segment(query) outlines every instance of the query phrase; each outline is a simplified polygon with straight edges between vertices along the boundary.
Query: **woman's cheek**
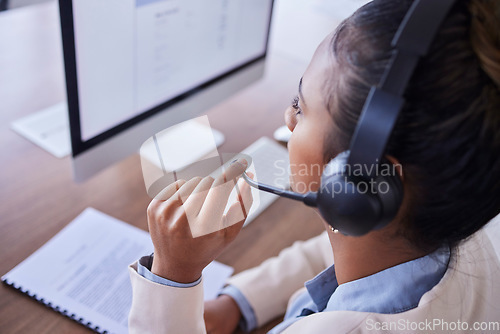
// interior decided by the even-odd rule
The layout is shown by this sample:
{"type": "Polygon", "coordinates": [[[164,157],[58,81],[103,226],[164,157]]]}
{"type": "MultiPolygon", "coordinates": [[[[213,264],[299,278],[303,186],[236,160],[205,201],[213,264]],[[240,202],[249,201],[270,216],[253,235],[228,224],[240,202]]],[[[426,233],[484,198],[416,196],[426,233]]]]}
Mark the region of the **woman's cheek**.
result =
{"type": "Polygon", "coordinates": [[[317,145],[318,142],[321,142],[321,136],[316,133],[313,129],[309,129],[305,121],[302,125],[299,121],[288,143],[288,147],[290,163],[290,181],[291,187],[295,192],[305,193],[309,191],[317,191],[320,186],[322,170],[323,170],[323,156],[322,145],[317,145]]]}
{"type": "Polygon", "coordinates": [[[289,155],[290,167],[290,174],[289,178],[290,184],[291,189],[294,190],[295,179],[294,175],[296,175],[296,170],[295,166],[297,165],[295,159],[295,154],[294,137],[294,133],[292,133],[287,145],[289,155]]]}
{"type": "Polygon", "coordinates": [[[310,190],[310,176],[305,169],[309,162],[310,164],[308,151],[310,150],[308,138],[301,138],[300,126],[297,126],[288,143],[288,147],[290,163],[290,184],[293,191],[304,193],[310,190]]]}
{"type": "Polygon", "coordinates": [[[288,147],[290,164],[290,182],[291,188],[295,191],[300,191],[299,186],[304,183],[303,176],[299,169],[306,162],[304,152],[304,141],[300,137],[300,127],[297,127],[292,134],[290,139],[288,143],[288,147]]]}

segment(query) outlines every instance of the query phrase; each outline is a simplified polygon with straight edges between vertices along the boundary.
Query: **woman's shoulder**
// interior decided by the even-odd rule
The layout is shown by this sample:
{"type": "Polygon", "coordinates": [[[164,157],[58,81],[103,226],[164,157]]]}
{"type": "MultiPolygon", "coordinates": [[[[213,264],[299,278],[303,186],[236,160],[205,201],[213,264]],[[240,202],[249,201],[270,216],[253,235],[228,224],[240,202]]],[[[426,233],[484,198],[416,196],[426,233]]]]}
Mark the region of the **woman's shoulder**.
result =
{"type": "Polygon", "coordinates": [[[344,311],[338,311],[318,313],[304,318],[291,326],[284,332],[288,334],[310,332],[349,333],[370,333],[382,331],[397,332],[450,332],[470,331],[476,325],[492,323],[494,327],[485,330],[481,327],[481,332],[485,333],[492,332],[498,333],[500,324],[500,303],[500,281],[497,277],[500,273],[500,215],[485,227],[463,243],[458,247],[442,280],[432,289],[423,295],[417,307],[408,311],[395,314],[381,314],[364,312],[344,311]]]}

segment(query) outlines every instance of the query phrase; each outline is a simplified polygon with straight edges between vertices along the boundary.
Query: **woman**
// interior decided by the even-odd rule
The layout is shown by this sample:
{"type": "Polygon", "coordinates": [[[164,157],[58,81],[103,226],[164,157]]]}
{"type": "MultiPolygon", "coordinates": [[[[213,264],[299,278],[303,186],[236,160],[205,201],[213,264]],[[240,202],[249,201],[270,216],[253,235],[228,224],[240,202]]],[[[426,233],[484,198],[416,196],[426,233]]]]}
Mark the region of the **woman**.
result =
{"type": "MultiPolygon", "coordinates": [[[[304,243],[299,243],[259,267],[237,275],[216,301],[202,303],[201,271],[238,235],[242,222],[215,233],[193,239],[182,213],[182,200],[220,183],[221,179],[195,179],[170,185],[148,208],[148,221],[155,249],[154,259],[144,258],[131,268],[134,299],[129,324],[132,332],[211,333],[232,333],[240,323],[245,329],[252,329],[286,311],[285,321],[273,329],[272,333],[361,332],[387,329],[397,331],[441,331],[470,330],[476,323],[500,319],[500,286],[494,278],[500,269],[497,252],[489,240],[498,237],[498,229],[481,230],[500,210],[500,4],[494,0],[458,0],[437,35],[427,56],[420,61],[405,93],[406,102],[387,146],[386,157],[398,168],[404,187],[404,199],[396,217],[384,228],[356,238],[337,233],[326,224],[326,234],[304,243]],[[306,288],[295,293],[307,279],[306,288]]],[[[375,0],[360,9],[337,28],[318,48],[300,83],[299,94],[285,114],[287,124],[293,133],[288,146],[291,166],[324,165],[341,152],[347,150],[370,87],[378,84],[392,54],[391,41],[413,0],[375,0]]],[[[320,174],[304,175],[293,171],[292,187],[308,184],[308,190],[316,190],[320,174]]],[[[233,163],[225,179],[234,179],[244,171],[245,163],[233,163]]],[[[250,199],[248,186],[239,182],[242,204],[248,207],[250,199]]],[[[496,330],[475,327],[475,331],[487,332],[496,330]]]]}

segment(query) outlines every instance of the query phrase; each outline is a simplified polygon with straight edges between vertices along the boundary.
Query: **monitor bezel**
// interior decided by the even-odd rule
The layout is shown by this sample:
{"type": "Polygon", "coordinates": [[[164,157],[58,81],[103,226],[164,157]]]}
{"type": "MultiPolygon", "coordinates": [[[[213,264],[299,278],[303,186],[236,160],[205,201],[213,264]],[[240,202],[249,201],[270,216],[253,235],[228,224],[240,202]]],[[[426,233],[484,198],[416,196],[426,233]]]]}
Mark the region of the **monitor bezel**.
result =
{"type": "Polygon", "coordinates": [[[161,112],[168,112],[168,109],[212,86],[243,70],[247,69],[263,61],[266,57],[268,52],[274,0],[270,1],[270,7],[264,53],[208,81],[197,86],[186,92],[164,102],[93,137],[84,141],[81,135],[80,110],[78,87],[78,80],[76,56],[76,48],[74,31],[73,0],[59,0],[59,4],[65,73],[66,80],[67,100],[72,156],[74,158],[121,133],[147,119],[161,112]]]}

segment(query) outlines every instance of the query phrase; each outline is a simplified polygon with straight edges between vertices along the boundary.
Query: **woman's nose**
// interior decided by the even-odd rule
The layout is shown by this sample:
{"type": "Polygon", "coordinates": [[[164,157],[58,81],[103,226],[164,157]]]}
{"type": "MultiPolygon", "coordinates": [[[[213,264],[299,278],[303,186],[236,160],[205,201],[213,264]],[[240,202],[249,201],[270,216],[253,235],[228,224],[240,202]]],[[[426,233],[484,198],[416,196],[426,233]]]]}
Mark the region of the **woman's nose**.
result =
{"type": "Polygon", "coordinates": [[[285,122],[290,131],[293,132],[294,129],[297,123],[294,111],[294,110],[291,106],[287,108],[284,115],[285,119],[285,122]]]}

